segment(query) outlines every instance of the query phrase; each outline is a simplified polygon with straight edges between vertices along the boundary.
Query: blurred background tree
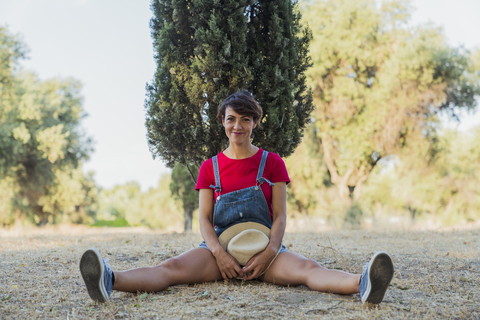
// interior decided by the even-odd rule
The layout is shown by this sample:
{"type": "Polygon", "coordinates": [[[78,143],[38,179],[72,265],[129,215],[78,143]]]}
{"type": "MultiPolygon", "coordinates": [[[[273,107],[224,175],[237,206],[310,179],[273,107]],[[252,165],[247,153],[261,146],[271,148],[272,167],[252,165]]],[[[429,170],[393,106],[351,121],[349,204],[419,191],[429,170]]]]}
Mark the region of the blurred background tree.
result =
{"type": "Polygon", "coordinates": [[[53,79],[41,82],[33,73],[22,71],[18,61],[25,56],[26,49],[18,37],[10,34],[6,28],[0,26],[0,180],[2,185],[8,185],[8,191],[1,192],[2,204],[0,214],[0,224],[9,224],[27,219],[40,226],[58,219],[75,222],[90,222],[95,211],[94,205],[97,192],[91,176],[85,176],[81,170],[81,162],[88,158],[88,154],[91,150],[91,143],[81,130],[80,122],[84,115],[82,107],[81,84],[73,79],[53,79]]]}
{"type": "MultiPolygon", "coordinates": [[[[311,94],[306,85],[305,71],[311,65],[307,53],[311,35],[309,30],[301,28],[299,15],[295,1],[286,0],[264,1],[242,0],[206,1],[179,1],[167,0],[152,2],[154,17],[151,22],[157,68],[153,82],[147,86],[146,123],[150,148],[153,155],[161,157],[169,168],[173,168],[175,163],[192,164],[199,168],[202,162],[225,149],[228,141],[220,124],[216,119],[217,109],[222,100],[230,94],[242,89],[248,89],[261,103],[264,113],[262,128],[256,131],[253,143],[267,150],[286,156],[292,153],[301,140],[303,129],[310,119],[309,115],[313,108],[311,94]]],[[[197,177],[191,173],[193,180],[197,177]]]]}
{"type": "Polygon", "coordinates": [[[434,157],[438,144],[439,113],[448,114],[452,117],[461,109],[474,109],[480,90],[478,76],[475,72],[475,63],[470,53],[463,49],[449,46],[441,29],[428,25],[410,29],[406,23],[411,13],[411,9],[406,1],[338,0],[332,1],[303,2],[304,21],[311,27],[313,34],[311,53],[314,66],[307,72],[317,108],[314,113],[316,143],[322,147],[313,157],[322,157],[329,173],[331,182],[338,188],[339,196],[347,207],[362,196],[362,187],[372,171],[382,159],[394,156],[401,157],[420,147],[425,152],[421,155],[434,157]]]}
{"type": "Polygon", "coordinates": [[[140,205],[141,192],[139,184],[135,182],[129,182],[123,185],[117,185],[109,189],[101,190],[99,197],[99,208],[97,217],[98,219],[95,225],[100,226],[123,226],[138,225],[142,223],[142,220],[139,215],[141,211],[141,203],[140,205]]]}
{"type": "Polygon", "coordinates": [[[187,7],[185,3],[167,0],[153,3],[152,33],[157,54],[157,71],[154,81],[147,86],[146,121],[151,151],[175,167],[172,173],[162,176],[157,187],[142,191],[135,181],[99,191],[92,175],[82,173],[82,164],[91,152],[91,142],[80,127],[83,112],[80,83],[72,79],[41,80],[34,74],[21,69],[19,63],[28,52],[19,37],[0,27],[0,226],[29,222],[35,224],[70,222],[107,226],[145,226],[174,231],[190,229],[197,196],[191,178],[197,175],[197,165],[226,146],[222,127],[214,118],[218,104],[227,94],[246,87],[257,96],[266,112],[264,130],[256,134],[254,143],[285,156],[295,150],[285,161],[291,180],[288,190],[289,225],[301,230],[317,227],[319,223],[337,226],[361,225],[366,226],[404,222],[404,226],[432,221],[438,226],[479,221],[480,217],[480,128],[460,132],[444,125],[463,111],[477,108],[480,80],[480,51],[449,46],[439,26],[428,25],[412,28],[407,24],[411,11],[407,1],[327,0],[307,1],[299,3],[303,21],[290,1],[255,2],[251,1],[195,2],[187,7]],[[312,101],[306,83],[311,86],[317,109],[311,113],[312,101]],[[312,60],[306,56],[310,45],[312,60]]]}
{"type": "Polygon", "coordinates": [[[285,163],[290,177],[292,181],[287,186],[289,191],[287,195],[287,199],[291,209],[303,215],[315,213],[317,208],[331,205],[328,200],[328,195],[324,193],[332,184],[326,167],[323,158],[317,155],[322,152],[318,145],[314,139],[314,128],[311,124],[306,131],[306,136],[293,155],[285,159],[285,163]]]}
{"type": "Polygon", "coordinates": [[[177,164],[173,170],[171,176],[170,189],[174,198],[182,204],[184,213],[184,231],[192,231],[192,226],[193,214],[194,210],[198,208],[199,204],[199,195],[195,188],[195,184],[191,178],[190,171],[196,178],[198,175],[198,169],[194,165],[190,165],[189,168],[181,164],[177,164]]]}
{"type": "Polygon", "coordinates": [[[113,226],[117,227],[126,226],[146,226],[151,228],[155,228],[171,230],[181,230],[181,210],[171,195],[170,187],[172,180],[170,174],[165,174],[160,178],[158,187],[152,188],[145,192],[141,192],[139,184],[135,182],[130,182],[123,185],[118,185],[110,189],[101,190],[99,195],[97,219],[94,226],[113,226]]]}
{"type": "Polygon", "coordinates": [[[372,216],[381,219],[392,215],[400,215],[404,212],[408,214],[412,222],[423,215],[428,214],[435,217],[436,221],[448,225],[456,224],[460,221],[472,222],[477,220],[480,216],[480,187],[478,174],[480,167],[480,128],[476,128],[473,132],[464,133],[453,130],[446,130],[439,138],[438,147],[435,157],[420,154],[421,150],[416,148],[415,152],[404,156],[401,161],[392,166],[377,170],[372,173],[371,181],[366,185],[364,197],[362,197],[361,202],[365,210],[370,212],[372,216]]]}

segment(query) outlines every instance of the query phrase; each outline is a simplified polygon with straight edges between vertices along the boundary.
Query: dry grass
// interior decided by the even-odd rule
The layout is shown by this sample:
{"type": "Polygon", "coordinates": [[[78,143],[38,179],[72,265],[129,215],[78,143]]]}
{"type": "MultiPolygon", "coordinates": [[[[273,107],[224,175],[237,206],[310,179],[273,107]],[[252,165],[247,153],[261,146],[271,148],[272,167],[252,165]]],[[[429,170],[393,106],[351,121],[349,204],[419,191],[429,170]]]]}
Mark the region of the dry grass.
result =
{"type": "Polygon", "coordinates": [[[91,301],[83,284],[78,268],[79,257],[86,248],[97,247],[104,256],[109,258],[113,269],[124,269],[157,264],[186,250],[197,246],[201,239],[200,234],[163,234],[143,229],[90,229],[83,227],[58,229],[32,230],[26,234],[0,230],[0,319],[13,319],[57,318],[66,319],[89,318],[112,319],[180,318],[231,319],[314,318],[365,319],[379,318],[384,319],[420,318],[425,319],[480,319],[480,229],[437,232],[439,231],[332,231],[320,233],[291,233],[286,235],[284,242],[289,249],[313,259],[328,267],[360,273],[363,265],[376,250],[384,250],[392,254],[395,265],[395,276],[382,304],[375,306],[362,306],[358,295],[344,296],[313,292],[304,287],[283,287],[257,282],[208,283],[195,285],[175,286],[159,293],[133,294],[114,292],[109,303],[98,304],[91,301]]]}

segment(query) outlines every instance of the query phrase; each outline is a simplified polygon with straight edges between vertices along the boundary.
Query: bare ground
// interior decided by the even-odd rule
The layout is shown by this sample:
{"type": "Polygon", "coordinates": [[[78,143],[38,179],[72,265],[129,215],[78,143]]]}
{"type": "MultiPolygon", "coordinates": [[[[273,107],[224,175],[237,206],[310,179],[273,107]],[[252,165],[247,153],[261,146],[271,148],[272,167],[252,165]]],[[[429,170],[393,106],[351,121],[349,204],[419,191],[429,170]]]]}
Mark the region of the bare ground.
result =
{"type": "Polygon", "coordinates": [[[0,231],[0,319],[85,319],[157,319],[270,319],[319,318],[348,319],[416,319],[480,319],[480,229],[441,231],[333,231],[318,233],[288,233],[283,242],[291,250],[313,259],[327,267],[360,273],[363,265],[375,251],[384,250],[392,255],[395,265],[395,276],[383,302],[378,306],[362,305],[358,295],[345,296],[314,292],[305,287],[284,287],[253,281],[248,282],[234,281],[175,286],[161,292],[133,294],[114,292],[109,303],[99,305],[90,300],[77,267],[81,254],[86,248],[97,247],[115,270],[155,265],[198,245],[201,240],[200,234],[164,234],[139,228],[121,229],[100,229],[81,227],[67,227],[23,232],[0,231]]]}

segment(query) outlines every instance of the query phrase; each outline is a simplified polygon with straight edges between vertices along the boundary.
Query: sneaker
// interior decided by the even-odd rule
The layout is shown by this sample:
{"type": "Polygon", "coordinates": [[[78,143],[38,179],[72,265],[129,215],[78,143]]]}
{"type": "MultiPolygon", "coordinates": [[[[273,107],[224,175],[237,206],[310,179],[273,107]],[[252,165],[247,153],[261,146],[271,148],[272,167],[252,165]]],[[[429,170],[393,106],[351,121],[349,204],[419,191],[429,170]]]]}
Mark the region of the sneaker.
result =
{"type": "Polygon", "coordinates": [[[382,302],[386,291],[393,277],[394,271],[393,263],[391,257],[386,252],[380,251],[381,252],[376,252],[369,262],[364,266],[364,270],[361,276],[359,288],[362,303],[368,302],[374,304],[382,302]]]}
{"type": "Polygon", "coordinates": [[[94,248],[90,248],[83,253],[80,262],[80,271],[88,291],[89,296],[95,301],[102,302],[108,301],[113,289],[113,273],[110,266],[101,256],[98,250],[94,248]]]}

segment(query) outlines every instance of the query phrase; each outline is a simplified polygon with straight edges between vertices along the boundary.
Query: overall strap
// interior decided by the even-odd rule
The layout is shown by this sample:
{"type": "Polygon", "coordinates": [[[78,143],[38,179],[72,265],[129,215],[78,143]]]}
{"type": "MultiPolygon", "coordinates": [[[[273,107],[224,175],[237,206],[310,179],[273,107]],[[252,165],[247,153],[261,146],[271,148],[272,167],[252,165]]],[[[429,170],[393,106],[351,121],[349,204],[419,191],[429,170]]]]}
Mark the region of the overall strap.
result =
{"type": "Polygon", "coordinates": [[[267,182],[270,186],[274,186],[274,183],[273,183],[266,179],[262,177],[264,170],[268,154],[268,152],[264,150],[263,152],[261,161],[259,169],[257,176],[257,183],[262,184],[263,182],[267,182]]]}
{"type": "Polygon", "coordinates": [[[221,192],[221,188],[219,170],[218,161],[217,156],[214,156],[212,159],[213,166],[215,179],[215,187],[214,185],[210,185],[211,188],[215,189],[215,192],[221,192]]]}

